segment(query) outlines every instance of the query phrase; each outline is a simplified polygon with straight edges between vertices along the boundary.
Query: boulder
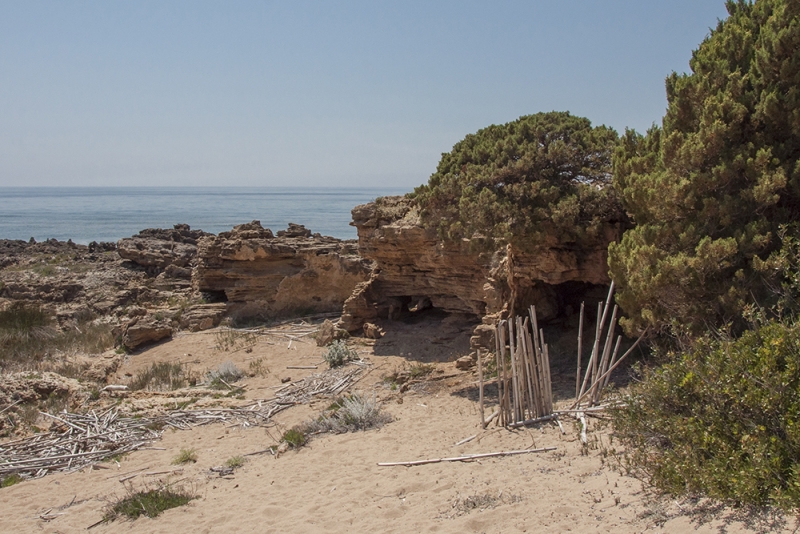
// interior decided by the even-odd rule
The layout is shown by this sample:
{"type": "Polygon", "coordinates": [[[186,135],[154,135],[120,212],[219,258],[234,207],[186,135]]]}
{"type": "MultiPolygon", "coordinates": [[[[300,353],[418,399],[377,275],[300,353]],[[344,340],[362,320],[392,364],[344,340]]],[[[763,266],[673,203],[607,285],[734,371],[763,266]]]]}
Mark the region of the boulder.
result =
{"type": "Polygon", "coordinates": [[[457,359],[455,363],[455,367],[460,370],[466,371],[471,369],[476,366],[477,360],[476,353],[472,353],[457,359]]]}
{"type": "Polygon", "coordinates": [[[182,329],[187,329],[191,331],[198,331],[207,330],[215,327],[219,325],[226,312],[226,305],[223,303],[214,303],[212,304],[200,304],[191,306],[182,311],[179,322],[182,329]]]}
{"type": "Polygon", "coordinates": [[[136,318],[131,321],[124,327],[122,335],[122,344],[129,349],[134,349],[146,344],[153,343],[171,336],[173,332],[172,326],[164,320],[160,320],[153,317],[136,318]]]}
{"type": "Polygon", "coordinates": [[[364,323],[363,328],[364,336],[371,339],[379,339],[385,335],[384,330],[380,327],[374,324],[370,323],[364,323]]]}

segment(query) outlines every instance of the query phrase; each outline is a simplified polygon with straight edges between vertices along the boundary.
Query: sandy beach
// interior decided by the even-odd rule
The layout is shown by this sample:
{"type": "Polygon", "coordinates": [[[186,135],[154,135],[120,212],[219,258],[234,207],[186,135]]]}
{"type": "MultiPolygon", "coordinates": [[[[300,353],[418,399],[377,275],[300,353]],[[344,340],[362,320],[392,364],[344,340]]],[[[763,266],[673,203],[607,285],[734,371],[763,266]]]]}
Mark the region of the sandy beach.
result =
{"type": "MultiPolygon", "coordinates": [[[[379,429],[353,433],[316,435],[305,447],[275,456],[269,452],[247,456],[244,465],[225,477],[211,470],[233,457],[258,452],[278,443],[284,430],[318,415],[332,400],[324,397],[279,413],[270,428],[214,424],[183,430],[167,430],[152,446],[78,472],[54,474],[1,489],[0,511],[6,532],[82,532],[92,525],[91,532],[489,532],[788,532],[797,524],[780,516],[755,515],[706,503],[655,498],[637,479],[625,475],[613,465],[619,461],[607,423],[591,418],[588,447],[581,443],[576,422],[562,417],[563,434],[555,422],[516,430],[495,427],[480,428],[475,374],[457,370],[452,362],[469,334],[461,331],[447,346],[428,343],[443,327],[432,320],[413,324],[399,324],[381,340],[350,340],[368,367],[351,391],[375,396],[394,420],[379,429]],[[130,492],[167,484],[190,490],[197,497],[187,505],[164,512],[160,517],[99,523],[108,504],[130,492]],[[444,462],[408,467],[381,467],[377,463],[431,459],[483,453],[553,447],[551,451],[468,461],[444,462]],[[383,377],[421,363],[435,366],[432,372],[403,391],[387,383],[383,377]],[[171,464],[179,451],[194,448],[198,461],[181,466],[171,464]]],[[[243,380],[245,399],[201,397],[193,406],[234,405],[270,397],[283,379],[297,380],[325,370],[320,349],[311,339],[289,339],[278,331],[254,339],[244,348],[219,349],[217,330],[179,336],[128,357],[116,376],[120,382],[156,361],[188,361],[199,371],[230,361],[244,369],[258,359],[264,372],[243,380]],[[286,369],[317,365],[318,369],[286,369]]],[[[180,391],[162,394],[134,393],[102,399],[133,411],[167,410],[184,401],[180,391]]],[[[558,408],[568,406],[570,398],[557,399],[558,408]]]]}

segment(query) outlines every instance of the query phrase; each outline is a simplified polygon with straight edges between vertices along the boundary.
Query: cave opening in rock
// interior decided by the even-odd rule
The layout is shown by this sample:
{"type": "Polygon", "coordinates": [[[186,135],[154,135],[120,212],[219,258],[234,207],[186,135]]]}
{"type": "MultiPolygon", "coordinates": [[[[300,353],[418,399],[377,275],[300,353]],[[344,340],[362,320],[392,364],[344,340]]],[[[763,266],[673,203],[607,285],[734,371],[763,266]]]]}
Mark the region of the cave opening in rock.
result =
{"type": "Polygon", "coordinates": [[[201,291],[201,297],[205,303],[223,303],[228,302],[227,296],[224,290],[210,290],[206,291],[201,291]]]}
{"type": "Polygon", "coordinates": [[[585,304],[584,324],[589,324],[596,320],[597,304],[604,301],[607,295],[608,287],[585,282],[570,281],[559,284],[547,284],[539,282],[520,288],[514,312],[518,315],[528,316],[528,308],[532,305],[536,306],[538,320],[542,323],[569,328],[578,328],[581,303],[585,304]]]}

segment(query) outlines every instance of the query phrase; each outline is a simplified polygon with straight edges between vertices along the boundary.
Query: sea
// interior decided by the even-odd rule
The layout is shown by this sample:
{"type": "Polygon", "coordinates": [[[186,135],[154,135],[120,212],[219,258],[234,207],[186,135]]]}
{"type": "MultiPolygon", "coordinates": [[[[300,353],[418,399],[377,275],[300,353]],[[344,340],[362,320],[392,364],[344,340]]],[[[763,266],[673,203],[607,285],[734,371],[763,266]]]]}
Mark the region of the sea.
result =
{"type": "Polygon", "coordinates": [[[199,229],[216,234],[230,229],[235,225],[257,220],[275,232],[286,228],[290,222],[304,225],[313,232],[342,239],[356,239],[356,228],[350,225],[352,208],[384,196],[406,194],[411,188],[303,188],[281,187],[17,187],[2,187],[0,191],[0,239],[44,240],[52,238],[84,244],[94,241],[114,242],[124,237],[129,237],[146,228],[171,228],[176,224],[189,224],[192,229],[199,229]]]}

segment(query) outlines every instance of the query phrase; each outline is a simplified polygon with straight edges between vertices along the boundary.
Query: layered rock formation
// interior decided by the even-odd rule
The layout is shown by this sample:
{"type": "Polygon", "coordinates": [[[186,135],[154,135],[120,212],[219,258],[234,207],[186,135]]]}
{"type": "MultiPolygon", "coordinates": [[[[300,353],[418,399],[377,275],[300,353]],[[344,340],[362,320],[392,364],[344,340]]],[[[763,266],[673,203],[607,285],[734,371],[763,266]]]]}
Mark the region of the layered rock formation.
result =
{"type": "Polygon", "coordinates": [[[172,266],[173,273],[178,273],[178,277],[189,278],[191,274],[189,267],[197,252],[197,243],[200,238],[212,235],[201,230],[192,230],[188,224],[176,224],[173,229],[147,229],[140,231],[137,235],[119,240],[117,244],[117,249],[119,256],[147,269],[150,274],[157,274],[172,266]]]}
{"type": "MultiPolygon", "coordinates": [[[[357,331],[363,324],[380,318],[391,319],[432,307],[451,313],[468,314],[477,322],[489,324],[512,313],[521,313],[534,304],[540,318],[546,320],[570,312],[586,292],[609,283],[606,265],[606,250],[609,242],[619,237],[622,228],[615,224],[608,224],[603,235],[589,246],[579,247],[567,243],[549,242],[536,244],[534,253],[524,253],[506,248],[492,252],[478,252],[488,248],[481,242],[467,240],[448,242],[441,240],[434,230],[422,227],[412,201],[401,197],[385,197],[375,202],[353,208],[353,223],[358,229],[360,255],[375,262],[376,269],[368,282],[361,283],[345,304],[341,324],[348,331],[357,331]]],[[[474,344],[487,345],[492,337],[478,328],[474,344]]]]}
{"type": "Polygon", "coordinates": [[[193,286],[209,299],[227,302],[229,313],[239,317],[253,317],[268,318],[277,316],[336,311],[341,310],[342,303],[351,295],[356,285],[367,280],[371,271],[371,263],[361,260],[356,251],[355,242],[314,235],[300,225],[292,225],[277,238],[270,230],[262,227],[258,220],[235,227],[232,231],[202,238],[198,242],[197,264],[193,276],[193,286]]]}

